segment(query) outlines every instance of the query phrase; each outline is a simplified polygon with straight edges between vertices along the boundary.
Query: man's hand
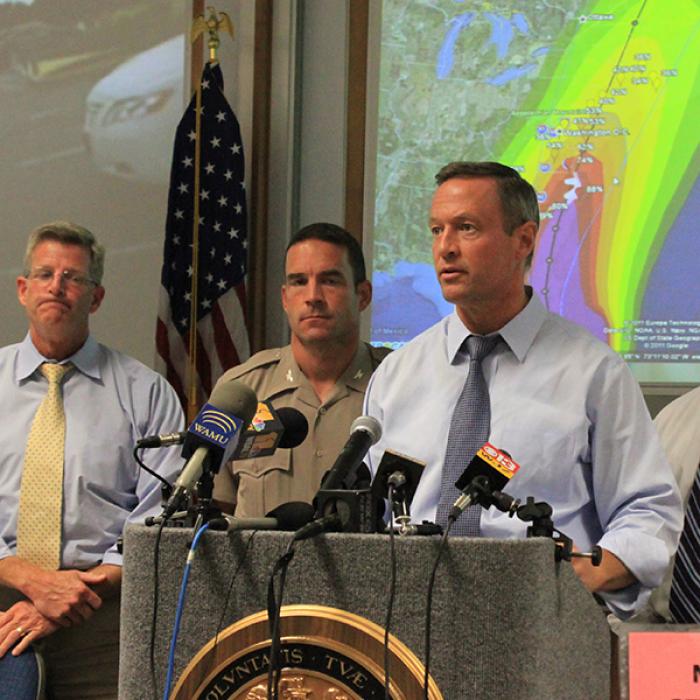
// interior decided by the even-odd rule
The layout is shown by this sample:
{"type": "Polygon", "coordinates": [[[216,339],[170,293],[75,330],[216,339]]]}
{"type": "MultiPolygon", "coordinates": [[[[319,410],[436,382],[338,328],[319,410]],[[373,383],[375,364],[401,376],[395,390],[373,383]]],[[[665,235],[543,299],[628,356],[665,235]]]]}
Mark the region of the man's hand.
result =
{"type": "Polygon", "coordinates": [[[32,602],[37,611],[52,621],[62,626],[81,623],[91,617],[94,611],[102,605],[102,598],[91,588],[107,582],[107,574],[91,571],[84,572],[77,570],[47,571],[40,569],[40,573],[29,580],[22,591],[32,602]]]}
{"type": "Polygon", "coordinates": [[[31,643],[56,631],[59,626],[44,616],[28,601],[20,601],[4,612],[0,612],[0,659],[12,648],[12,655],[17,656],[27,649],[31,643]]]}
{"type": "Polygon", "coordinates": [[[590,559],[576,557],[572,558],[572,567],[586,588],[592,593],[606,591],[612,591],[624,588],[636,582],[636,578],[622,562],[619,558],[606,549],[602,549],[602,560],[599,566],[593,566],[590,559]]]}
{"type": "Polygon", "coordinates": [[[110,571],[100,571],[97,567],[91,571],[84,572],[76,570],[48,571],[17,557],[8,557],[0,561],[0,584],[16,589],[31,601],[38,612],[49,620],[62,626],[77,624],[89,618],[102,604],[102,598],[91,588],[108,584],[110,571]]]}

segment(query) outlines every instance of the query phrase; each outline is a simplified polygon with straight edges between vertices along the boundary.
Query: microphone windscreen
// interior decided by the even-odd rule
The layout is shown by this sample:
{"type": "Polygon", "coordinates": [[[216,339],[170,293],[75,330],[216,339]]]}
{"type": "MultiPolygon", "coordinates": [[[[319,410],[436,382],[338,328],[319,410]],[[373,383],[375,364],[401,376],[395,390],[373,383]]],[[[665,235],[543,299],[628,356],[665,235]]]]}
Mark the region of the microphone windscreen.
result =
{"type": "Polygon", "coordinates": [[[350,432],[351,434],[359,430],[363,431],[369,435],[371,440],[371,445],[377,444],[382,434],[382,428],[380,423],[373,417],[365,415],[361,415],[355,419],[351,425],[350,432]]]}
{"type": "Polygon", "coordinates": [[[306,417],[298,410],[292,407],[284,407],[277,409],[278,418],[283,426],[283,433],[279,441],[278,448],[294,448],[301,444],[306,438],[308,433],[308,423],[306,417]]]}
{"type": "Polygon", "coordinates": [[[295,531],[311,521],[314,515],[314,509],[309,503],[301,502],[288,502],[280,505],[265,515],[268,517],[275,518],[278,523],[277,530],[290,531],[295,531]]]}
{"type": "Polygon", "coordinates": [[[244,421],[243,429],[249,425],[256,412],[258,404],[258,400],[254,391],[242,382],[234,380],[217,384],[212,392],[208,402],[211,406],[215,407],[229,414],[237,417],[244,421]]]}

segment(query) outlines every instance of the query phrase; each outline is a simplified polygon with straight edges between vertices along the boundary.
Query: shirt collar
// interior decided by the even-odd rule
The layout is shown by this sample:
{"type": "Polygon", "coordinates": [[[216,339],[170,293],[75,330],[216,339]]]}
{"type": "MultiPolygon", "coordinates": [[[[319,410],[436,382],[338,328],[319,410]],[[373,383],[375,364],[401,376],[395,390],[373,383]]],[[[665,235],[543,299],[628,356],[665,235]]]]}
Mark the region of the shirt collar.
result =
{"type": "MultiPolygon", "coordinates": [[[[370,352],[365,342],[359,342],[357,350],[349,366],[337,381],[340,386],[345,385],[358,391],[365,391],[372,372],[372,362],[370,352]]],[[[280,353],[280,360],[276,368],[273,385],[281,389],[294,389],[309,383],[295,360],[290,346],[285,346],[280,353]]]]}
{"type": "MultiPolygon", "coordinates": [[[[27,379],[38,369],[40,365],[51,360],[41,355],[34,345],[29,332],[19,346],[15,377],[17,382],[27,379]]],[[[92,378],[99,380],[101,376],[99,361],[99,345],[90,335],[81,348],[70,357],[62,362],[71,362],[82,373],[92,378]]]]}
{"type": "MultiPolygon", "coordinates": [[[[548,313],[538,296],[534,294],[531,287],[526,286],[526,292],[529,297],[529,301],[521,311],[503,327],[497,331],[517,358],[519,362],[523,362],[528,351],[545,320],[548,313]]],[[[472,333],[461,320],[456,311],[447,318],[447,350],[450,363],[454,362],[465,339],[472,333]]]]}

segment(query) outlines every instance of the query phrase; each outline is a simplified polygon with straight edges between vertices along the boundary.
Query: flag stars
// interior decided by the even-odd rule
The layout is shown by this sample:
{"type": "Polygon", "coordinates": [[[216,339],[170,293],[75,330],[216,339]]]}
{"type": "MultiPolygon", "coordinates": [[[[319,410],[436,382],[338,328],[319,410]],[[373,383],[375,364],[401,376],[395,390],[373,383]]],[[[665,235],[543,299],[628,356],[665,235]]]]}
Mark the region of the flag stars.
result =
{"type": "Polygon", "coordinates": [[[231,254],[227,254],[224,258],[224,263],[227,265],[231,264],[232,260],[232,256],[231,254]]]}
{"type": "Polygon", "coordinates": [[[184,296],[184,301],[186,302],[190,302],[191,300],[191,294],[190,292],[186,292],[184,296]]]}
{"type": "Polygon", "coordinates": [[[230,181],[232,179],[233,175],[232,171],[229,169],[227,169],[224,173],[224,178],[228,181],[230,181]]]}
{"type": "Polygon", "coordinates": [[[213,246],[210,250],[210,257],[214,258],[216,254],[216,250],[213,246]]]}
{"type": "Polygon", "coordinates": [[[217,137],[213,137],[210,142],[212,148],[218,148],[221,144],[221,138],[217,137]]]}
{"type": "Polygon", "coordinates": [[[217,199],[219,206],[223,207],[227,205],[228,203],[228,198],[223,195],[222,194],[218,200],[217,199]]]}
{"type": "Polygon", "coordinates": [[[212,273],[208,273],[205,278],[210,285],[212,283],[214,278],[212,273]]]}
{"type": "Polygon", "coordinates": [[[236,143],[230,147],[231,153],[235,155],[241,152],[241,145],[236,143]]]}
{"type": "Polygon", "coordinates": [[[200,227],[204,225],[204,220],[205,222],[204,216],[200,216],[198,219],[198,223],[200,227]]]}
{"type": "Polygon", "coordinates": [[[191,141],[195,141],[196,139],[196,132],[193,130],[191,130],[187,135],[189,140],[191,141]]]}
{"type": "Polygon", "coordinates": [[[202,89],[208,89],[209,87],[209,82],[206,78],[201,81],[201,85],[202,89]]]}
{"type": "Polygon", "coordinates": [[[210,309],[211,307],[211,300],[204,298],[201,303],[201,307],[206,310],[210,309]]]}
{"type": "Polygon", "coordinates": [[[220,123],[225,121],[226,119],[226,113],[222,111],[219,111],[216,116],[217,121],[220,123]]]}
{"type": "Polygon", "coordinates": [[[200,197],[202,201],[205,201],[209,199],[209,191],[207,190],[201,190],[200,197]]]}
{"type": "Polygon", "coordinates": [[[188,191],[188,185],[183,182],[178,186],[178,190],[180,194],[186,194],[188,191]]]}
{"type": "Polygon", "coordinates": [[[193,273],[193,269],[191,265],[189,265],[187,270],[186,272],[188,277],[192,277],[193,273]]]}
{"type": "Polygon", "coordinates": [[[226,289],[227,285],[227,283],[224,279],[220,279],[218,283],[217,284],[218,288],[222,291],[226,289]]]}
{"type": "Polygon", "coordinates": [[[187,156],[182,160],[182,164],[185,168],[190,167],[192,167],[193,163],[193,159],[191,157],[187,156]]]}
{"type": "Polygon", "coordinates": [[[172,241],[173,245],[180,245],[181,240],[179,236],[178,235],[174,235],[176,236],[173,236],[172,241]]]}
{"type": "Polygon", "coordinates": [[[184,211],[179,209],[176,209],[174,213],[175,218],[179,220],[183,220],[184,218],[184,211]]]}
{"type": "Polygon", "coordinates": [[[234,228],[231,228],[228,232],[229,237],[232,239],[237,239],[238,237],[239,230],[234,228]]]}
{"type": "Polygon", "coordinates": [[[186,329],[188,324],[188,319],[186,318],[184,318],[180,320],[180,324],[184,330],[185,327],[186,329]]]}
{"type": "Polygon", "coordinates": [[[209,163],[205,166],[205,170],[206,174],[210,175],[214,173],[215,172],[215,168],[214,164],[210,163],[209,163]]]}
{"type": "Polygon", "coordinates": [[[237,203],[234,208],[236,214],[240,214],[242,211],[242,207],[240,203],[237,203]]]}
{"type": "Polygon", "coordinates": [[[215,222],[213,226],[213,230],[217,233],[219,233],[222,225],[219,221],[215,222]]]}

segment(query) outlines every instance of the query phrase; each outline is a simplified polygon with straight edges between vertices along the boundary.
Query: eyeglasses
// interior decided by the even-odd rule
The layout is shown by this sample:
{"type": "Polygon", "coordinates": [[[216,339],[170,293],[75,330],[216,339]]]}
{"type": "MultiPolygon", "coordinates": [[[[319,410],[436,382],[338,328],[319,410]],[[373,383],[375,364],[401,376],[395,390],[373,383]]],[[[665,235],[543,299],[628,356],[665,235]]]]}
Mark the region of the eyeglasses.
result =
{"type": "MultiPolygon", "coordinates": [[[[92,285],[97,286],[97,282],[80,274],[77,270],[66,269],[58,273],[60,280],[68,286],[75,287],[86,287],[92,285]]],[[[46,285],[52,282],[55,277],[56,273],[52,268],[38,268],[30,272],[27,276],[27,278],[40,284],[46,285]]]]}

